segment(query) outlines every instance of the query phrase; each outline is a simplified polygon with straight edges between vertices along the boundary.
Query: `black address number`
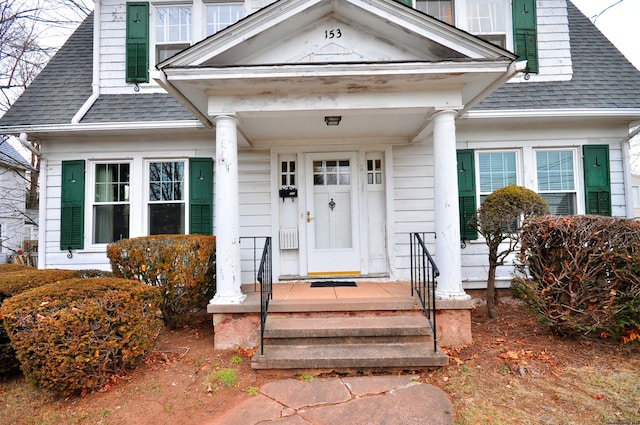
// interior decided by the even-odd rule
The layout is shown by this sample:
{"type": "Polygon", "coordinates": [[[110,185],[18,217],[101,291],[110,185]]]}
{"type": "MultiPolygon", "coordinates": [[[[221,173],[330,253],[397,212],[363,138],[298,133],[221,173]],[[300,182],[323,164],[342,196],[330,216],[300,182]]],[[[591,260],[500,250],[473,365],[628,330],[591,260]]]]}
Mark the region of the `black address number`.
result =
{"type": "Polygon", "coordinates": [[[324,31],[325,37],[325,39],[329,39],[340,38],[342,37],[342,33],[340,29],[338,28],[336,29],[332,29],[326,30],[324,31]]]}

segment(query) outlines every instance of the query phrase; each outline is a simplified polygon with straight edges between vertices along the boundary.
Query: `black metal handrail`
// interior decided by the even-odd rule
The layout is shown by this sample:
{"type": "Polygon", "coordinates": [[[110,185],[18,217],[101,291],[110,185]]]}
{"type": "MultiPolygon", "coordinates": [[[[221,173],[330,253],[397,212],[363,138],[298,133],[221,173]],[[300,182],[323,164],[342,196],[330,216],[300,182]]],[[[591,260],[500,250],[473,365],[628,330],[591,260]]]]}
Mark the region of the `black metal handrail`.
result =
{"type": "Polygon", "coordinates": [[[422,309],[428,320],[432,329],[434,338],[434,351],[437,351],[436,311],[435,302],[435,291],[437,284],[436,279],[440,274],[437,266],[424,243],[424,233],[416,233],[410,233],[411,282],[411,295],[417,294],[421,304],[422,309]]]}
{"type": "Polygon", "coordinates": [[[256,278],[260,285],[261,313],[260,311],[261,323],[261,335],[260,339],[261,349],[261,355],[264,355],[264,333],[268,311],[269,303],[273,296],[272,267],[272,252],[271,237],[266,237],[261,259],[256,278]]]}

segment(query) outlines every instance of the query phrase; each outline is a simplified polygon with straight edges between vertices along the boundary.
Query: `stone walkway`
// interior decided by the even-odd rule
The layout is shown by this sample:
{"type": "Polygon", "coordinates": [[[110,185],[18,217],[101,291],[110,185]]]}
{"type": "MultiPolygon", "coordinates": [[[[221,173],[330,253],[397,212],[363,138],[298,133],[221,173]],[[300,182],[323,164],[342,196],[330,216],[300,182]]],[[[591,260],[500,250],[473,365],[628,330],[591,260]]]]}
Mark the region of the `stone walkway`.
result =
{"type": "Polygon", "coordinates": [[[245,401],[222,417],[207,422],[202,425],[254,425],[267,423],[282,425],[453,425],[453,412],[452,407],[444,392],[434,386],[415,382],[413,376],[370,376],[372,377],[322,378],[315,378],[307,382],[293,379],[269,382],[260,389],[260,394],[245,401]]]}

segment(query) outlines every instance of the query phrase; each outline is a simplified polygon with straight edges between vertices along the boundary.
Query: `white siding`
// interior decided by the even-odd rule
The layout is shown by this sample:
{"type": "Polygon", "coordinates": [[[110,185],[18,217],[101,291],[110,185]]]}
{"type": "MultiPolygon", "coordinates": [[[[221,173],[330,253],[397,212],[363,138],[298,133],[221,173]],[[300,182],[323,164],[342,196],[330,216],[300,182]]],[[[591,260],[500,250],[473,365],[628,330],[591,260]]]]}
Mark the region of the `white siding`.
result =
{"type": "Polygon", "coordinates": [[[393,183],[393,191],[391,198],[394,206],[392,227],[395,231],[393,238],[389,243],[391,244],[390,274],[392,279],[408,280],[410,276],[409,237],[410,232],[427,232],[425,240],[428,249],[433,253],[435,248],[433,235],[434,229],[434,198],[433,187],[434,169],[433,146],[429,143],[406,146],[394,146],[393,151],[393,167],[392,171],[393,183]]]}
{"type": "MultiPolygon", "coordinates": [[[[536,4],[538,21],[537,26],[539,69],[539,74],[531,74],[529,82],[536,81],[561,81],[572,80],[572,65],[568,22],[566,4],[566,0],[538,0],[536,4]]],[[[512,80],[513,82],[522,81],[524,76],[518,76],[512,80]]]]}
{"type": "Polygon", "coordinates": [[[255,270],[259,265],[266,236],[276,236],[271,234],[271,192],[270,157],[268,151],[240,151],[238,159],[239,179],[240,225],[241,245],[241,257],[242,283],[249,283],[255,282],[255,270]],[[252,237],[257,237],[255,247],[252,237]]]}
{"type": "Polygon", "coordinates": [[[23,244],[25,227],[25,199],[27,184],[24,171],[18,171],[4,166],[0,163],[0,191],[2,198],[0,202],[0,262],[3,262],[6,256],[15,253],[19,248],[23,248],[23,244]]]}

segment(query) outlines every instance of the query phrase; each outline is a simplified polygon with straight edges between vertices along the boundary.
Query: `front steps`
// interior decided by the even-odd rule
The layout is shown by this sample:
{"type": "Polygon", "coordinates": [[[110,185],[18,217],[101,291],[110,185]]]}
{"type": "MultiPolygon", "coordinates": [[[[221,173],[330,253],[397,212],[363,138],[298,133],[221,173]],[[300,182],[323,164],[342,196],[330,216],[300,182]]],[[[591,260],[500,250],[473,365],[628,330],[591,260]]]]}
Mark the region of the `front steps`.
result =
{"type": "Polygon", "coordinates": [[[421,312],[366,312],[360,311],[356,313],[341,313],[337,312],[312,315],[270,313],[267,319],[264,337],[264,356],[259,352],[252,358],[252,369],[316,369],[331,370],[373,368],[416,368],[446,366],[449,358],[440,350],[434,351],[433,334],[428,321],[421,312]]]}

